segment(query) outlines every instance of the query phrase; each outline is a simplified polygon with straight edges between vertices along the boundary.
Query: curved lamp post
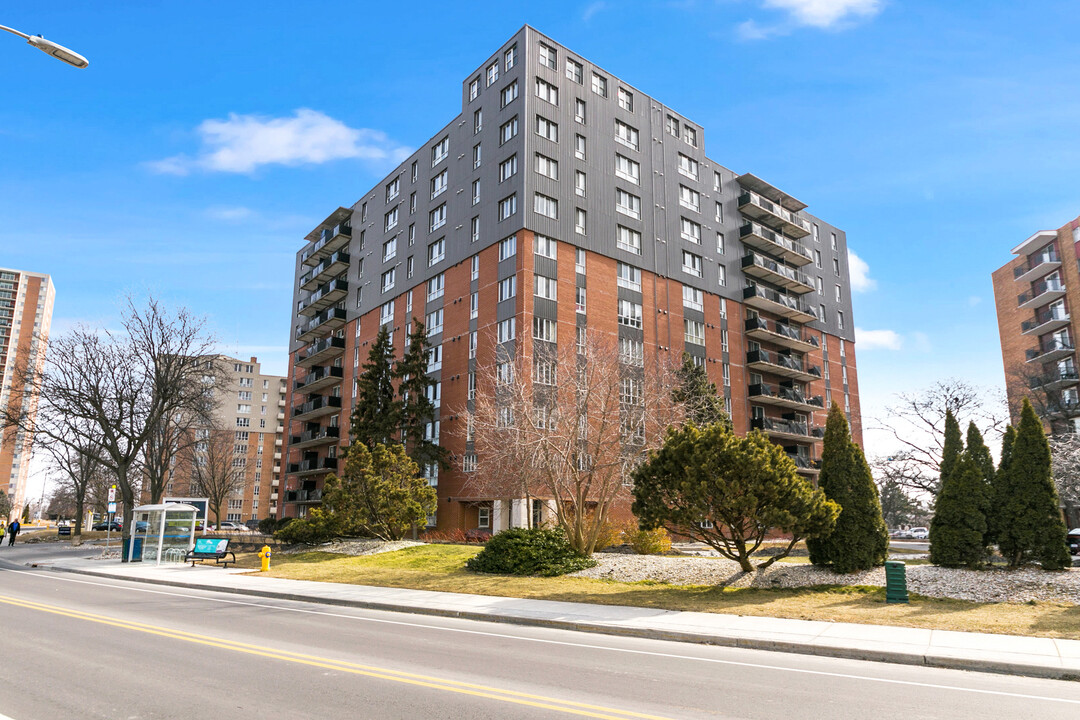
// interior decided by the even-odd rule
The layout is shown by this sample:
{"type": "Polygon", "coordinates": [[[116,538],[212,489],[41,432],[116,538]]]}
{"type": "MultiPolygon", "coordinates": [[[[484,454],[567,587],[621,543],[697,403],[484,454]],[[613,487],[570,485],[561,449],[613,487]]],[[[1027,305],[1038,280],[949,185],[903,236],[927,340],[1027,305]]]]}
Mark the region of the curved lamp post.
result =
{"type": "Polygon", "coordinates": [[[17,35],[27,40],[29,44],[62,61],[77,68],[84,69],[89,65],[88,60],[79,54],[63,46],[45,39],[41,35],[33,36],[22,33],[12,28],[0,25],[1,30],[17,35]]]}

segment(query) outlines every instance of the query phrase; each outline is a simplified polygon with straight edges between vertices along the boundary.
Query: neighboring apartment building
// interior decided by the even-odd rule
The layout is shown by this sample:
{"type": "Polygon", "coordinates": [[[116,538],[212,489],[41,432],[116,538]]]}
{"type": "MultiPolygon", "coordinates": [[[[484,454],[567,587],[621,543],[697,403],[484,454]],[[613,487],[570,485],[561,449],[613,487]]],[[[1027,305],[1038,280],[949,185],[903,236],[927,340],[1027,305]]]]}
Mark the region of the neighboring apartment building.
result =
{"type": "MultiPolygon", "coordinates": [[[[40,369],[45,359],[55,294],[50,275],[0,268],[0,405],[16,410],[20,404],[33,417],[36,413],[38,399],[35,393],[24,393],[24,382],[20,369],[30,366],[40,369]]],[[[20,429],[8,428],[0,432],[0,492],[6,493],[11,501],[14,515],[21,511],[25,499],[25,488],[29,473],[33,435],[20,429]]]]}
{"type": "Polygon", "coordinates": [[[1013,421],[1017,423],[1023,398],[1029,398],[1051,432],[1076,432],[1080,427],[1080,376],[1077,371],[1074,327],[1071,318],[1071,308],[1080,306],[1080,273],[1077,260],[1077,245],[1080,241],[1080,218],[1056,230],[1044,230],[1037,232],[1012,249],[1013,260],[992,273],[1009,406],[1013,421]]]}
{"type": "MultiPolygon", "coordinates": [[[[219,369],[218,375],[206,381],[213,386],[218,403],[217,422],[222,429],[234,433],[233,466],[245,478],[242,489],[229,498],[221,519],[242,522],[255,521],[278,514],[286,396],[286,379],[281,376],[262,374],[260,364],[255,356],[245,360],[219,355],[211,365],[219,369]]],[[[188,497],[197,495],[190,486],[190,474],[178,461],[174,461],[172,477],[166,485],[165,496],[188,497]]],[[[196,429],[196,439],[205,434],[205,429],[196,429]]]]}
{"type": "Polygon", "coordinates": [[[290,352],[289,438],[283,516],[299,516],[321,499],[322,479],[338,466],[347,437],[357,374],[380,327],[388,324],[399,357],[413,317],[425,321],[434,347],[428,364],[439,414],[428,433],[451,451],[455,466],[447,472],[425,471],[439,492],[437,527],[496,530],[522,521],[527,510],[522,499],[469,497],[464,474],[478,460],[460,412],[475,394],[477,359],[493,358],[496,343],[509,349],[575,343],[583,328],[616,335],[627,362],[690,353],[722,391],[738,432],[760,428],[785,447],[805,474],[815,477],[826,410],[834,400],[848,413],[855,439],[862,441],[845,232],[803,212],[805,204],[752,174],[737,174],[706,157],[704,128],[526,25],[464,80],[461,113],[352,207],[339,207],[308,235],[296,261],[290,352]]]}

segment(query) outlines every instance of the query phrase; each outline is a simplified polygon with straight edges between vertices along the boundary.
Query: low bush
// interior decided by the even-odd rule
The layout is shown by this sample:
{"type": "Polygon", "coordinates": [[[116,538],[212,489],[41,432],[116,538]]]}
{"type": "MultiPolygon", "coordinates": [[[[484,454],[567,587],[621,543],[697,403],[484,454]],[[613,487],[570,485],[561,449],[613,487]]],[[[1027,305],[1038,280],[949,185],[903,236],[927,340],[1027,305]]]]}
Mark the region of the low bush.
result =
{"type": "Polygon", "coordinates": [[[577,553],[570,545],[562,529],[525,528],[512,528],[496,534],[487,543],[484,549],[465,564],[468,570],[482,573],[548,577],[561,575],[594,566],[594,561],[577,553]]]}
{"type": "Polygon", "coordinates": [[[273,535],[279,526],[277,519],[273,517],[267,517],[258,522],[258,531],[265,535],[273,535]]]}
{"type": "Polygon", "coordinates": [[[626,542],[623,538],[623,531],[616,525],[610,522],[606,522],[601,525],[595,546],[595,550],[599,551],[626,542]]]}
{"type": "Polygon", "coordinates": [[[672,546],[671,538],[666,529],[658,528],[651,530],[642,530],[632,526],[623,532],[624,541],[629,544],[634,552],[641,555],[650,555],[663,554],[669,552],[672,546]]]}
{"type": "Polygon", "coordinates": [[[314,545],[328,542],[339,536],[338,528],[333,516],[326,514],[319,508],[313,508],[306,518],[294,519],[278,527],[274,533],[275,538],[285,543],[314,545]]]}

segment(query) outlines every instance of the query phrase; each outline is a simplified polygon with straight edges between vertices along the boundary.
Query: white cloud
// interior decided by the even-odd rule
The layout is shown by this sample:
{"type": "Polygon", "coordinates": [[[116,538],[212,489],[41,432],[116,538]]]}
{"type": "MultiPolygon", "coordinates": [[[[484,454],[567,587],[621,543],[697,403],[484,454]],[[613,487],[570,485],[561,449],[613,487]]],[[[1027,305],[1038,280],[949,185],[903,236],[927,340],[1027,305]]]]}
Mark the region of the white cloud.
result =
{"type": "Polygon", "coordinates": [[[825,29],[831,29],[851,19],[872,17],[882,10],[882,0],[764,0],[764,7],[788,11],[792,21],[797,24],[825,29]]]}
{"type": "Polygon", "coordinates": [[[969,296],[968,300],[968,304],[970,307],[974,307],[978,305],[982,302],[982,298],[980,296],[976,296],[972,295],[974,296],[969,296]]]}
{"type": "Polygon", "coordinates": [[[256,212],[249,208],[241,206],[214,206],[205,211],[206,216],[212,219],[228,222],[239,222],[252,219],[256,216],[256,212]]]}
{"type": "Polygon", "coordinates": [[[292,116],[278,118],[230,113],[227,119],[207,119],[196,128],[203,144],[195,157],[179,155],[150,163],[151,169],[164,174],[186,175],[194,170],[216,172],[251,173],[261,166],[274,164],[292,166],[323,163],[338,159],[355,158],[370,160],[388,159],[399,162],[410,154],[409,150],[393,142],[381,131],[362,128],[351,128],[342,122],[315,110],[300,108],[292,116]]]}
{"type": "Polygon", "coordinates": [[[598,0],[586,6],[582,14],[582,21],[587,22],[591,20],[596,14],[606,9],[607,9],[607,3],[602,0],[598,0]]]}
{"type": "Polygon", "coordinates": [[[869,277],[869,267],[867,263],[858,256],[849,248],[848,251],[848,260],[850,280],[852,289],[857,292],[864,292],[876,289],[877,284],[875,280],[869,277]]]}
{"type": "Polygon", "coordinates": [[[855,331],[857,348],[861,350],[886,349],[891,350],[901,350],[903,343],[903,339],[897,332],[890,330],[866,330],[856,327],[855,331]]]}
{"type": "Polygon", "coordinates": [[[789,30],[781,26],[767,26],[761,25],[752,20],[748,20],[737,25],[737,32],[740,38],[746,40],[762,40],[777,35],[787,34],[789,30]]]}

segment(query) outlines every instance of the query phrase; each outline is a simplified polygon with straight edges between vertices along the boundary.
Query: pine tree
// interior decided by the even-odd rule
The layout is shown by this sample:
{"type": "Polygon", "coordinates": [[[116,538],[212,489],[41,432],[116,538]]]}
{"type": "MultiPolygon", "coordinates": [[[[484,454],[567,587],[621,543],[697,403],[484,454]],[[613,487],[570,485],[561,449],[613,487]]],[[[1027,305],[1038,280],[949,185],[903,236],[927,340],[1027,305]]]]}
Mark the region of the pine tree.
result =
{"type": "MultiPolygon", "coordinates": [[[[988,518],[992,508],[993,494],[993,484],[995,473],[994,462],[989,449],[986,445],[980,432],[974,422],[970,422],[967,432],[967,451],[979,469],[982,481],[979,488],[979,506],[985,518],[988,518]]],[[[989,544],[988,538],[984,544],[989,544]]],[[[989,531],[989,520],[987,524],[989,531]]]]}
{"type": "Polygon", "coordinates": [[[941,463],[940,464],[940,477],[938,489],[939,493],[947,478],[950,474],[964,451],[960,428],[958,423],[950,408],[946,412],[944,438],[941,463]]]}
{"type": "Polygon", "coordinates": [[[988,544],[997,544],[1004,524],[1003,513],[1008,493],[1010,460],[1016,436],[1016,429],[1011,425],[1007,425],[1003,437],[1000,461],[997,469],[994,474],[990,493],[989,510],[987,516],[987,538],[988,544]]]}
{"type": "Polygon", "coordinates": [[[986,519],[979,502],[983,480],[982,471],[970,452],[964,452],[952,465],[948,475],[944,475],[935,504],[935,510],[930,529],[930,558],[932,563],[948,567],[977,567],[985,558],[986,519]]]}
{"type": "Polygon", "coordinates": [[[687,412],[687,421],[693,423],[699,427],[705,427],[716,422],[723,424],[728,430],[732,429],[731,420],[725,411],[723,398],[719,395],[715,384],[709,381],[705,368],[695,363],[689,353],[683,353],[683,365],[676,371],[677,384],[672,392],[673,402],[686,404],[687,412]]]}
{"type": "Polygon", "coordinates": [[[821,468],[818,485],[828,499],[840,504],[841,510],[835,529],[829,536],[807,539],[811,562],[818,565],[829,565],[836,573],[849,573],[867,569],[884,564],[888,549],[888,533],[883,517],[878,491],[861,448],[851,439],[847,420],[837,404],[833,403],[828,415],[823,445],[821,468]]]}
{"type": "Polygon", "coordinates": [[[394,438],[403,442],[411,459],[420,467],[437,464],[444,469],[449,467],[446,459],[447,450],[426,437],[425,429],[428,423],[434,421],[435,407],[428,394],[435,382],[427,373],[429,351],[431,347],[424,323],[415,318],[409,337],[408,345],[403,356],[395,365],[393,375],[398,382],[400,435],[394,438]]]}
{"type": "Polygon", "coordinates": [[[1026,562],[1037,561],[1047,570],[1059,570],[1069,566],[1071,561],[1065,541],[1066,529],[1061,516],[1057,491],[1052,479],[1050,449],[1042,425],[1029,400],[1025,398],[1020,421],[1008,458],[1001,487],[998,535],[999,548],[1011,567],[1017,567],[1026,562]]]}
{"type": "Polygon", "coordinates": [[[384,325],[379,331],[358,377],[357,395],[351,419],[351,443],[359,442],[370,448],[377,443],[386,443],[400,439],[399,422],[401,413],[399,404],[395,398],[392,367],[393,349],[387,329],[384,325]]]}

